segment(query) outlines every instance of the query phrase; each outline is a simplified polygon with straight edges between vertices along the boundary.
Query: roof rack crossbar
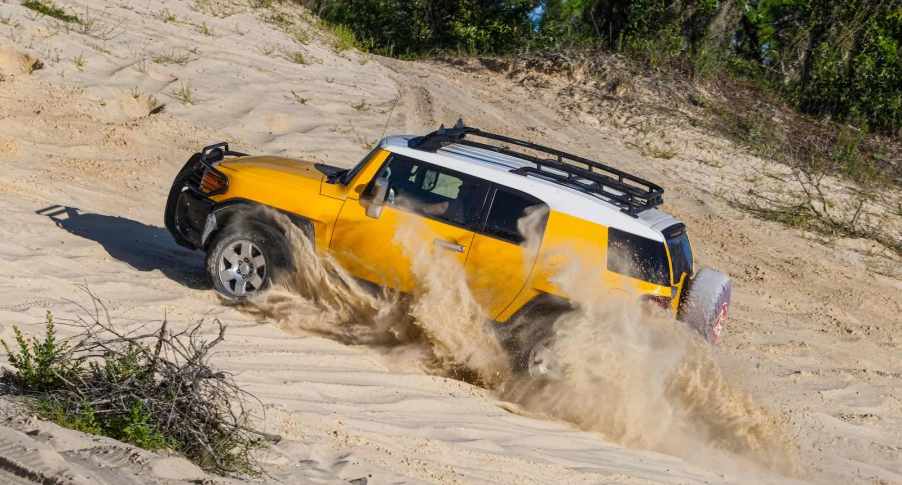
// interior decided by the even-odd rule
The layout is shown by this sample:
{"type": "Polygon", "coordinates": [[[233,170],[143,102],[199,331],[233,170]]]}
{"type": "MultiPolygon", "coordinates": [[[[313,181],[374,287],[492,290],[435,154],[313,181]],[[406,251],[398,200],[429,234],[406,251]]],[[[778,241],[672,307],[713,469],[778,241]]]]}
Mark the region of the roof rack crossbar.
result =
{"type": "MultiPolygon", "coordinates": [[[[622,178],[615,178],[600,172],[581,168],[574,165],[563,162],[535,157],[531,155],[513,151],[505,148],[468,140],[460,140],[455,144],[489,150],[494,152],[527,160],[536,164],[539,171],[544,167],[564,173],[570,179],[582,178],[637,197],[646,198],[654,196],[640,187],[624,183],[622,178]]],[[[519,169],[512,172],[523,175],[528,173],[519,169]]]]}
{"type": "Polygon", "coordinates": [[[627,194],[620,194],[612,193],[601,188],[593,190],[587,190],[584,184],[567,175],[551,172],[534,167],[525,167],[517,169],[516,173],[522,175],[533,175],[544,179],[553,181],[572,188],[586,192],[601,198],[617,207],[623,212],[628,214],[634,216],[646,209],[651,208],[658,204],[653,201],[639,199],[627,194]]]}
{"type": "Polygon", "coordinates": [[[638,213],[663,203],[663,188],[651,182],[603,163],[538,144],[465,126],[462,120],[458,120],[457,124],[451,128],[441,127],[432,133],[409,140],[408,147],[435,152],[447,145],[456,144],[487,150],[535,163],[537,167],[524,167],[511,171],[516,174],[538,176],[578,190],[602,197],[626,213],[635,217],[638,213]],[[467,136],[479,137],[521,147],[553,156],[547,159],[514,150],[508,147],[489,144],[466,139],[467,136]]]}

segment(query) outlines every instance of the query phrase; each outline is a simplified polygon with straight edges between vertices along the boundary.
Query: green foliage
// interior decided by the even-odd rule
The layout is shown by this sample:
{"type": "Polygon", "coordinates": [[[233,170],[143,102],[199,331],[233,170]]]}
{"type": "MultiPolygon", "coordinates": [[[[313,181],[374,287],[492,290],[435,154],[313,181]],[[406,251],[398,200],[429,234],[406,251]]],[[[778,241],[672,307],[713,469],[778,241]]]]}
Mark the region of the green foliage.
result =
{"type": "Polygon", "coordinates": [[[32,0],[24,0],[22,3],[23,6],[44,15],[52,17],[67,23],[81,23],[81,20],[75,15],[69,14],[63,9],[55,5],[52,1],[32,0]]]}
{"type": "Polygon", "coordinates": [[[359,42],[382,54],[405,57],[437,51],[504,52],[516,48],[532,31],[527,15],[538,2],[530,0],[462,0],[458,1],[402,0],[313,0],[306,3],[327,22],[345,27],[351,31],[359,42]]]}
{"type": "Polygon", "coordinates": [[[167,437],[160,432],[150,412],[141,400],[133,400],[128,412],[118,415],[98,417],[94,406],[85,401],[66,402],[53,397],[43,397],[36,400],[36,413],[42,418],[52,421],[61,426],[82,432],[110,437],[148,450],[169,449],[180,449],[180,443],[167,437]]]}
{"type": "Polygon", "coordinates": [[[360,42],[352,29],[343,24],[336,24],[330,27],[335,39],[334,47],[336,51],[341,52],[355,48],[364,52],[369,50],[369,42],[360,42]]]}
{"type": "Polygon", "coordinates": [[[48,311],[44,339],[26,338],[17,327],[13,327],[18,351],[12,352],[6,341],[0,340],[16,373],[12,376],[7,375],[25,392],[39,396],[36,401],[36,409],[39,415],[62,426],[84,432],[109,436],[147,449],[176,448],[178,444],[163,436],[157,429],[151,416],[141,400],[134,400],[127,414],[105,414],[99,418],[93,405],[86,401],[61,400],[54,392],[69,387],[72,381],[101,381],[116,386],[131,380],[147,380],[150,376],[141,359],[142,350],[134,345],[129,345],[122,354],[108,354],[102,360],[91,362],[87,368],[73,358],[68,344],[57,339],[52,315],[48,311]]]}
{"type": "Polygon", "coordinates": [[[851,122],[864,127],[893,133],[902,126],[902,1],[873,2],[868,0],[845,0],[834,2],[815,2],[808,0],[759,0],[751,3],[739,32],[738,53],[769,67],[770,75],[789,87],[787,94],[796,101],[801,111],[851,122]]]}
{"type": "Polygon", "coordinates": [[[902,1],[841,0],[833,2],[810,0],[548,0],[542,24],[542,38],[555,40],[549,45],[560,45],[563,37],[578,43],[600,44],[604,48],[624,52],[654,68],[669,67],[692,75],[705,77],[728,74],[754,80],[762,87],[780,92],[803,112],[853,123],[862,128],[897,134],[902,122],[902,1]]]}
{"type": "Polygon", "coordinates": [[[98,421],[94,408],[90,403],[80,402],[76,402],[73,406],[69,407],[54,399],[48,397],[38,398],[36,405],[37,414],[42,418],[52,421],[61,426],[86,433],[98,435],[104,434],[104,430],[102,426],[98,421]]]}
{"type": "Polygon", "coordinates": [[[172,439],[165,436],[159,431],[150,411],[141,400],[134,400],[131,406],[129,414],[111,419],[107,422],[106,434],[122,441],[133,444],[142,448],[153,450],[157,449],[170,448],[178,449],[180,445],[172,439]]]}
{"type": "Polygon", "coordinates": [[[355,45],[386,55],[405,57],[448,51],[482,54],[503,53],[526,48],[554,49],[576,45],[599,47],[631,55],[653,69],[668,69],[694,77],[734,76],[754,81],[759,87],[780,93],[803,112],[855,124],[861,128],[895,134],[902,126],[902,0],[679,0],[301,0],[335,28],[340,50],[355,45]],[[543,8],[540,21],[534,26],[528,15],[540,4],[543,8]]]}
{"type": "Polygon", "coordinates": [[[25,389],[36,392],[43,392],[61,385],[68,379],[80,371],[80,365],[69,358],[69,349],[67,343],[57,341],[52,314],[47,312],[46,332],[43,341],[24,337],[18,327],[13,327],[16,341],[17,351],[13,353],[6,341],[0,339],[0,343],[7,354],[11,365],[16,369],[15,380],[16,384],[25,389]]]}
{"type": "Polygon", "coordinates": [[[221,324],[218,338],[209,342],[198,335],[202,322],[185,331],[169,334],[164,323],[159,331],[134,337],[122,334],[96,317],[94,322],[84,323],[84,332],[69,341],[59,341],[52,316],[48,311],[44,338],[28,338],[15,326],[15,351],[4,341],[0,341],[15,372],[4,369],[2,379],[15,391],[30,398],[35,412],[41,417],[65,427],[88,433],[107,436],[150,450],[166,448],[180,451],[203,467],[222,473],[256,474],[256,468],[250,452],[260,445],[260,433],[245,428],[246,413],[240,398],[244,393],[221,372],[214,371],[207,364],[209,350],[223,339],[224,328],[221,324]]]}
{"type": "Polygon", "coordinates": [[[139,382],[145,381],[151,377],[143,359],[143,350],[134,344],[129,344],[121,354],[107,354],[102,361],[97,361],[91,362],[90,367],[91,372],[96,378],[114,385],[126,383],[133,380],[139,382]]]}
{"type": "Polygon", "coordinates": [[[670,0],[548,0],[546,4],[546,12],[541,25],[543,34],[553,38],[572,37],[584,43],[599,44],[607,49],[628,52],[646,61],[654,68],[675,61],[683,62],[701,54],[707,64],[716,57],[711,53],[722,49],[727,40],[719,27],[711,28],[711,24],[715,16],[723,12],[722,3],[715,0],[692,0],[681,2],[670,0]]]}

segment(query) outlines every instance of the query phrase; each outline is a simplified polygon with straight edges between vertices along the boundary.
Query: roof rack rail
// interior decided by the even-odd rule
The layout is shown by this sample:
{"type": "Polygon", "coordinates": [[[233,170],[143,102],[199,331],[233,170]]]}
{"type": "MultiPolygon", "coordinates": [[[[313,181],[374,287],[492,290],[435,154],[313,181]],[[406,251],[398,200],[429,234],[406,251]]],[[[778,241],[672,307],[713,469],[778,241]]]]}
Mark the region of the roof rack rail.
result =
{"type": "Polygon", "coordinates": [[[598,197],[618,207],[621,211],[634,217],[645,210],[660,206],[663,202],[663,188],[651,182],[603,163],[530,142],[488,132],[464,125],[460,118],[452,128],[445,128],[443,124],[439,129],[426,135],[410,139],[407,145],[411,148],[434,152],[448,145],[455,144],[487,150],[535,163],[536,167],[524,167],[516,169],[511,172],[519,175],[539,177],[598,197]],[[478,137],[518,146],[555,157],[546,159],[503,146],[489,144],[470,140],[465,137],[478,137]]]}

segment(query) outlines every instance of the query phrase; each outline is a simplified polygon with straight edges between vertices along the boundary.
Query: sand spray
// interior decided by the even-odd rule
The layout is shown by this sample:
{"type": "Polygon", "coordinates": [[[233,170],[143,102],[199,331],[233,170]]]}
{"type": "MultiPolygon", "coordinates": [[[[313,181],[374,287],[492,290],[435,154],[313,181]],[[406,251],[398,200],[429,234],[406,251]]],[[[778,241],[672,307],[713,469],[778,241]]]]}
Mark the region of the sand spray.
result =
{"type": "MultiPolygon", "coordinates": [[[[269,211],[252,217],[267,217],[283,227],[290,240],[296,269],[280,277],[273,288],[244,305],[245,310],[277,322],[287,332],[314,333],[346,343],[400,350],[392,354],[418,360],[417,367],[431,373],[461,379],[493,391],[499,398],[513,403],[526,413],[568,421],[582,430],[598,432],[609,440],[631,447],[660,451],[719,469],[752,471],[759,466],[791,476],[799,473],[796,451],[778,416],[753,402],[749,396],[728,382],[712,357],[709,345],[671,317],[649,313],[633,299],[603,291],[599,272],[574,263],[557,274],[554,282],[570,296],[575,308],[553,321],[553,339],[549,345],[561,373],[555,379],[539,378],[512,371],[509,355],[494,333],[486,315],[469,291],[466,275],[459,261],[431,245],[423,245],[425,226],[412,218],[397,231],[394,243],[404,248],[417,287],[406,296],[387,290],[369,288],[354,280],[331,256],[317,253],[308,237],[281,214],[269,211]]],[[[535,234],[541,230],[540,217],[529,213],[520,223],[525,248],[538,248],[535,234]]]]}

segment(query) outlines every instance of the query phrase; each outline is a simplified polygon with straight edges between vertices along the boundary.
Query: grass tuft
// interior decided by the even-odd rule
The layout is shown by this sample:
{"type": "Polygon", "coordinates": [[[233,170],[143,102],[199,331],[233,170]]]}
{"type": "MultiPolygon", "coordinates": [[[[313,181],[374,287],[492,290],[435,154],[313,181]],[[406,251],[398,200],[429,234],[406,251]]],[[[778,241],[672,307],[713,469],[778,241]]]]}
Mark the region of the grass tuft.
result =
{"type": "Polygon", "coordinates": [[[292,89],[290,92],[291,94],[291,98],[288,98],[293,100],[297,103],[303,105],[307,104],[307,102],[311,99],[302,96],[292,89]]]}
{"type": "Polygon", "coordinates": [[[194,104],[193,91],[190,85],[191,84],[183,83],[173,92],[173,97],[181,102],[186,105],[190,104],[194,104]]]}
{"type": "Polygon", "coordinates": [[[171,50],[154,56],[150,59],[155,63],[160,64],[175,64],[183,66],[192,61],[193,59],[191,55],[187,52],[176,52],[175,50],[171,50]]]}
{"type": "Polygon", "coordinates": [[[358,103],[352,104],[351,106],[355,111],[362,112],[368,111],[370,107],[368,103],[367,104],[365,100],[362,100],[358,103]]]}
{"type": "Polygon", "coordinates": [[[0,16],[0,24],[12,27],[13,28],[17,28],[21,26],[21,24],[17,21],[13,20],[12,16],[0,16]]]}
{"type": "Polygon", "coordinates": [[[26,0],[22,2],[22,6],[44,15],[54,18],[67,23],[82,23],[78,16],[69,14],[63,9],[55,5],[52,1],[38,0],[26,0]]]}
{"type": "Polygon", "coordinates": [[[167,9],[164,9],[160,11],[158,15],[161,20],[165,23],[173,23],[177,21],[177,16],[167,9]]]}
{"type": "Polygon", "coordinates": [[[343,52],[348,50],[357,49],[363,51],[368,50],[358,40],[354,32],[348,27],[342,24],[337,24],[333,25],[328,25],[334,37],[333,46],[337,52],[343,52]]]}

